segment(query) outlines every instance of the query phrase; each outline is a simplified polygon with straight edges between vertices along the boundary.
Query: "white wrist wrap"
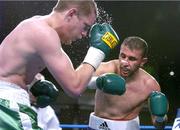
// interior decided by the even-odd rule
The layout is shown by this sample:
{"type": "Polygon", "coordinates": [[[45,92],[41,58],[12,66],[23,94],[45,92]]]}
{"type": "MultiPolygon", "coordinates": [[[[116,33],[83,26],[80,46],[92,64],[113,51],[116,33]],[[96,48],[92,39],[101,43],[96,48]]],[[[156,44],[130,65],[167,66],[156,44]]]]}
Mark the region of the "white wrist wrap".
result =
{"type": "Polygon", "coordinates": [[[89,82],[87,86],[88,89],[96,89],[97,88],[96,84],[96,80],[98,77],[97,76],[93,76],[89,82]]]}
{"type": "Polygon", "coordinates": [[[88,51],[84,59],[83,63],[87,63],[91,65],[96,69],[97,69],[101,62],[104,60],[105,56],[104,52],[99,49],[98,49],[94,47],[90,47],[88,50],[88,51]]]}

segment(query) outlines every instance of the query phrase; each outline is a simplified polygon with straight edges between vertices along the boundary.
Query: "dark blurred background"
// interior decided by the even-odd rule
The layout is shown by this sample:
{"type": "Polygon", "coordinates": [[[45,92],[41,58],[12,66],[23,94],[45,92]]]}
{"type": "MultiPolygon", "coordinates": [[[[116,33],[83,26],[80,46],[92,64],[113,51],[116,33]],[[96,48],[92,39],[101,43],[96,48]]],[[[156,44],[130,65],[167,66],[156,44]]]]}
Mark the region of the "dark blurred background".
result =
{"type": "MultiPolygon", "coordinates": [[[[146,70],[150,73],[157,79],[161,86],[162,90],[167,96],[169,100],[170,104],[170,109],[168,114],[169,118],[168,125],[172,125],[175,117],[177,108],[180,107],[180,101],[179,97],[180,91],[180,71],[179,66],[180,66],[178,54],[179,54],[180,30],[180,1],[97,1],[98,6],[101,8],[101,22],[108,18],[114,28],[117,32],[120,37],[121,41],[126,37],[135,35],[141,37],[147,41],[149,45],[149,61],[145,67],[146,70]]],[[[54,0],[52,1],[0,1],[0,40],[2,41],[9,32],[22,20],[31,17],[35,15],[45,15],[51,12],[52,8],[57,2],[54,0]]],[[[76,99],[69,97],[64,93],[59,86],[60,94],[58,100],[52,106],[55,110],[59,118],[61,123],[70,123],[87,124],[88,122],[89,113],[93,111],[94,97],[94,90],[87,90],[81,97],[76,99]]],[[[88,46],[87,39],[75,42],[70,46],[63,46],[64,49],[69,56],[72,61],[75,68],[81,63],[86,53],[88,46]]],[[[150,118],[147,107],[146,105],[140,115],[142,125],[151,125],[150,118]]],[[[58,85],[54,79],[50,74],[46,68],[42,73],[46,76],[46,79],[50,80],[58,86],[58,85]]],[[[115,50],[107,60],[118,58],[119,48],[118,46],[115,50]]]]}

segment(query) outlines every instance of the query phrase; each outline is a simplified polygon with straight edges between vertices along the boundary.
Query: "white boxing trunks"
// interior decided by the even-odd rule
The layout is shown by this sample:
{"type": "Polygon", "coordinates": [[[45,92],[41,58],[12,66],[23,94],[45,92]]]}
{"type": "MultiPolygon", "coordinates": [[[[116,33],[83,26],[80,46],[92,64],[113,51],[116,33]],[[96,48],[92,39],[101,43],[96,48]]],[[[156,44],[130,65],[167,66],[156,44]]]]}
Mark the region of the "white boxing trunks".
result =
{"type": "Polygon", "coordinates": [[[43,130],[37,126],[37,114],[30,106],[29,94],[23,89],[19,86],[15,84],[3,81],[0,81],[0,113],[1,111],[0,118],[0,130],[43,130]]]}
{"type": "Polygon", "coordinates": [[[36,108],[33,106],[31,107],[37,112],[38,116],[37,115],[38,119],[38,126],[42,128],[44,129],[42,130],[62,130],[62,128],[60,128],[60,123],[57,116],[56,116],[55,112],[51,106],[47,106],[43,108],[36,108]]]}
{"type": "Polygon", "coordinates": [[[139,117],[137,117],[131,120],[113,120],[101,118],[94,115],[94,113],[91,113],[90,115],[89,124],[89,128],[93,130],[140,130],[140,126],[138,125],[140,125],[139,121],[139,117]]]}

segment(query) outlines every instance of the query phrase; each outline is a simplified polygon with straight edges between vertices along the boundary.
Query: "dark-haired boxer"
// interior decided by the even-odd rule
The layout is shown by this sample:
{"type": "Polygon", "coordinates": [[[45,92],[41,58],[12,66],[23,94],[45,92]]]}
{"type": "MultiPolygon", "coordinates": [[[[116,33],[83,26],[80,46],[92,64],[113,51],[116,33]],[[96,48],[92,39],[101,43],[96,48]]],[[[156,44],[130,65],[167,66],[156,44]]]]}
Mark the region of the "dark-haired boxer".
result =
{"type": "MultiPolygon", "coordinates": [[[[143,65],[147,62],[147,56],[148,46],[145,40],[139,37],[135,36],[131,36],[126,38],[121,45],[119,56],[119,59],[106,62],[102,63],[96,71],[94,76],[89,83],[88,87],[92,89],[96,87],[95,101],[95,105],[94,112],[90,114],[89,123],[89,129],[98,130],[139,130],[140,123],[138,116],[145,102],[149,99],[149,107],[151,112],[153,124],[159,129],[163,129],[167,120],[168,102],[166,96],[160,92],[160,87],[158,83],[149,73],[142,69],[143,65]],[[125,93],[118,93],[117,91],[121,92],[123,90],[122,85],[123,81],[119,82],[116,86],[120,86],[118,91],[117,89],[115,94],[114,91],[114,87],[110,87],[109,91],[102,89],[102,87],[99,87],[99,79],[102,75],[106,75],[108,73],[114,73],[120,76],[125,79],[125,93]]],[[[118,81],[107,77],[103,80],[107,80],[107,82],[116,82],[118,81]]],[[[106,87],[107,83],[102,84],[106,87]]]]}

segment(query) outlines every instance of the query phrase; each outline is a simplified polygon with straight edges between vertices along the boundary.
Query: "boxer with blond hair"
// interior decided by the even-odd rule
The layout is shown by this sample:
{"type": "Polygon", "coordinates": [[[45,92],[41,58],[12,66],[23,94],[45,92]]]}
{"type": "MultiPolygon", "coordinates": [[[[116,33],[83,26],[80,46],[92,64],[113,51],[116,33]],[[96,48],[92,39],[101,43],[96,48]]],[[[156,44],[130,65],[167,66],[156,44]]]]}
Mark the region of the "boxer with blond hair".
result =
{"type": "Polygon", "coordinates": [[[47,68],[65,92],[70,96],[75,96],[77,97],[85,90],[88,83],[95,70],[111,50],[117,45],[118,45],[119,39],[113,28],[108,23],[100,24],[95,24],[97,16],[97,8],[96,3],[92,0],[59,0],[53,9],[51,13],[43,16],[35,16],[27,19],[19,23],[8,35],[2,42],[0,46],[0,108],[1,112],[0,119],[0,129],[7,130],[40,130],[37,124],[37,116],[30,106],[29,96],[27,92],[28,89],[27,84],[31,83],[35,75],[44,69],[47,68]],[[64,51],[62,45],[70,44],[74,41],[85,37],[89,35],[90,42],[89,40],[90,46],[83,62],[76,70],[74,68],[70,59],[64,51]]]}

